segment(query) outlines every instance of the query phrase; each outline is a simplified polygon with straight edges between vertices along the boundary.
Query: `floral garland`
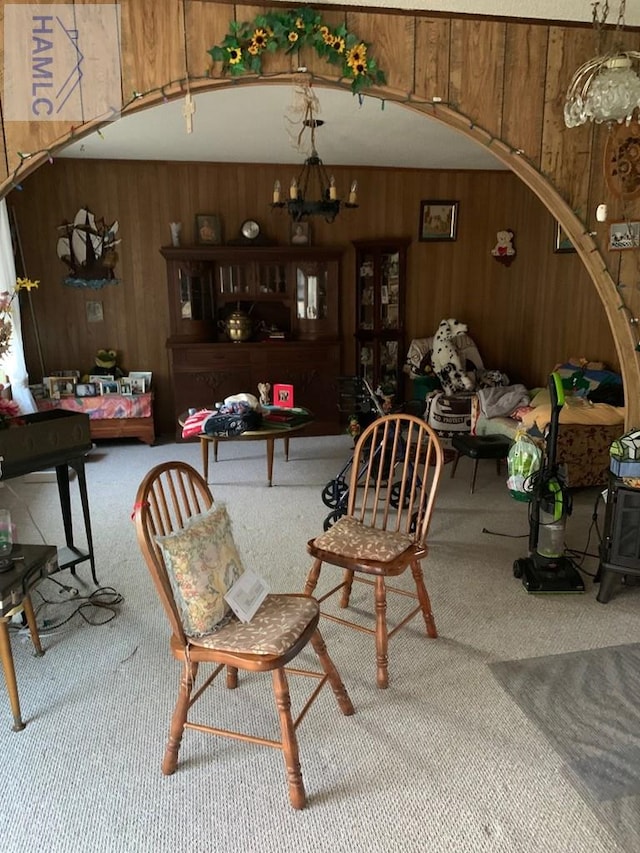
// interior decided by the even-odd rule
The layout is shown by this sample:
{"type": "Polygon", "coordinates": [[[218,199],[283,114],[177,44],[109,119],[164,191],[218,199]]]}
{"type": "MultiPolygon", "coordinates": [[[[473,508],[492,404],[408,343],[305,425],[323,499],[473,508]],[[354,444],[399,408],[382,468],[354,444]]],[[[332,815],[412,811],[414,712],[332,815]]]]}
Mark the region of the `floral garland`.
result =
{"type": "Polygon", "coordinates": [[[321,16],[308,7],[282,12],[271,12],[257,16],[253,22],[230,22],[230,30],[220,45],[216,45],[207,51],[214,60],[223,62],[223,71],[235,76],[250,73],[260,74],[262,69],[262,56],[265,51],[272,52],[283,50],[288,53],[306,46],[313,47],[319,56],[336,65],[340,65],[343,77],[350,80],[353,94],[366,87],[386,82],[385,74],[378,67],[374,58],[370,56],[367,44],[348,31],[344,23],[332,29],[324,24],[321,16]]]}

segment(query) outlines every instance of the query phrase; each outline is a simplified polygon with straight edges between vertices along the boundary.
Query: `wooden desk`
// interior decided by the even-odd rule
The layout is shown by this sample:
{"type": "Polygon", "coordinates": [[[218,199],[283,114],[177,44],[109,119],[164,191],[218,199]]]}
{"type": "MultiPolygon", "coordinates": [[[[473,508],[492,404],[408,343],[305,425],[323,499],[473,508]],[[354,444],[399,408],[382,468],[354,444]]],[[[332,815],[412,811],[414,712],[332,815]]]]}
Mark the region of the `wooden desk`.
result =
{"type": "Polygon", "coordinates": [[[58,570],[57,550],[54,546],[44,545],[24,545],[14,544],[11,555],[14,560],[14,565],[10,570],[0,573],[0,659],[2,664],[14,722],[13,731],[19,731],[25,728],[21,715],[16,677],[10,641],[8,624],[13,614],[23,610],[25,615],[37,657],[44,654],[40,641],[35,616],[29,595],[30,591],[43,578],[58,570]]]}

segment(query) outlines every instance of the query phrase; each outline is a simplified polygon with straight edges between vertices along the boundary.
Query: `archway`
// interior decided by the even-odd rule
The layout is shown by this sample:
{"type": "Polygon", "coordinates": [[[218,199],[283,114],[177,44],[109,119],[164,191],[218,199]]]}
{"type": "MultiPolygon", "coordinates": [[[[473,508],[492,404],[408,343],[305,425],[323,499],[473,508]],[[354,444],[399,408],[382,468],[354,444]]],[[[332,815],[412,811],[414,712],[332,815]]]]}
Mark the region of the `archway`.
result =
{"type": "MultiPolygon", "coordinates": [[[[395,91],[382,87],[378,87],[367,94],[385,101],[398,103],[406,108],[454,129],[485,148],[523,181],[562,226],[576,249],[604,308],[618,355],[626,391],[626,416],[627,426],[640,422],[640,368],[635,348],[636,344],[628,319],[621,313],[616,285],[591,234],[585,231],[584,225],[546,177],[525,159],[522,153],[486,132],[450,107],[436,102],[422,102],[416,99],[400,99],[395,91]]],[[[79,129],[72,129],[58,138],[44,151],[35,153],[21,164],[19,171],[10,176],[0,187],[0,195],[4,195],[16,185],[17,180],[29,175],[72,141],[78,140],[102,127],[105,122],[88,122],[79,129]]],[[[127,115],[168,100],[184,98],[184,90],[177,86],[174,91],[154,92],[129,104],[122,114],[127,115]]],[[[264,85],[265,81],[259,78],[248,78],[233,82],[226,79],[210,79],[197,82],[192,88],[193,93],[240,86],[264,85]]],[[[296,79],[296,73],[282,73],[269,78],[269,83],[292,85],[296,79]]],[[[323,79],[314,81],[315,85],[349,91],[346,83],[323,79]]]]}

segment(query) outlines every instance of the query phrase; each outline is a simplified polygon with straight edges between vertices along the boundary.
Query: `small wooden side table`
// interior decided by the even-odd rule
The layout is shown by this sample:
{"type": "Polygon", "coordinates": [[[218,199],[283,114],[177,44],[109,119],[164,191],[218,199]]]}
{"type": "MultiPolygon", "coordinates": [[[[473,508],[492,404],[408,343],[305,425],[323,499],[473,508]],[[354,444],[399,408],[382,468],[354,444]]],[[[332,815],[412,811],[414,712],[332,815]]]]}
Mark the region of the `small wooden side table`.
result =
{"type": "Polygon", "coordinates": [[[43,578],[58,570],[58,559],[56,547],[47,545],[24,545],[14,544],[11,555],[14,562],[13,568],[0,573],[0,656],[14,721],[13,731],[19,731],[25,728],[21,715],[17,684],[8,626],[12,616],[17,613],[24,612],[37,657],[44,654],[41,644],[29,592],[43,578]]]}

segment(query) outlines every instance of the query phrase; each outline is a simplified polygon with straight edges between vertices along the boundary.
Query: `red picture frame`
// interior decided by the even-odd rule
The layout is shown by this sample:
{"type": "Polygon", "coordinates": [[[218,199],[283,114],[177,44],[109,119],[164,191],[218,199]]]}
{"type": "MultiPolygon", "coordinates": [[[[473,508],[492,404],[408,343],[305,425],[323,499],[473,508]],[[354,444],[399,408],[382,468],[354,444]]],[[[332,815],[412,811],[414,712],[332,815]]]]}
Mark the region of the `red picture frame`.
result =
{"type": "Polygon", "coordinates": [[[273,393],[273,405],[285,408],[294,408],[294,386],[290,384],[274,384],[273,393]]]}

